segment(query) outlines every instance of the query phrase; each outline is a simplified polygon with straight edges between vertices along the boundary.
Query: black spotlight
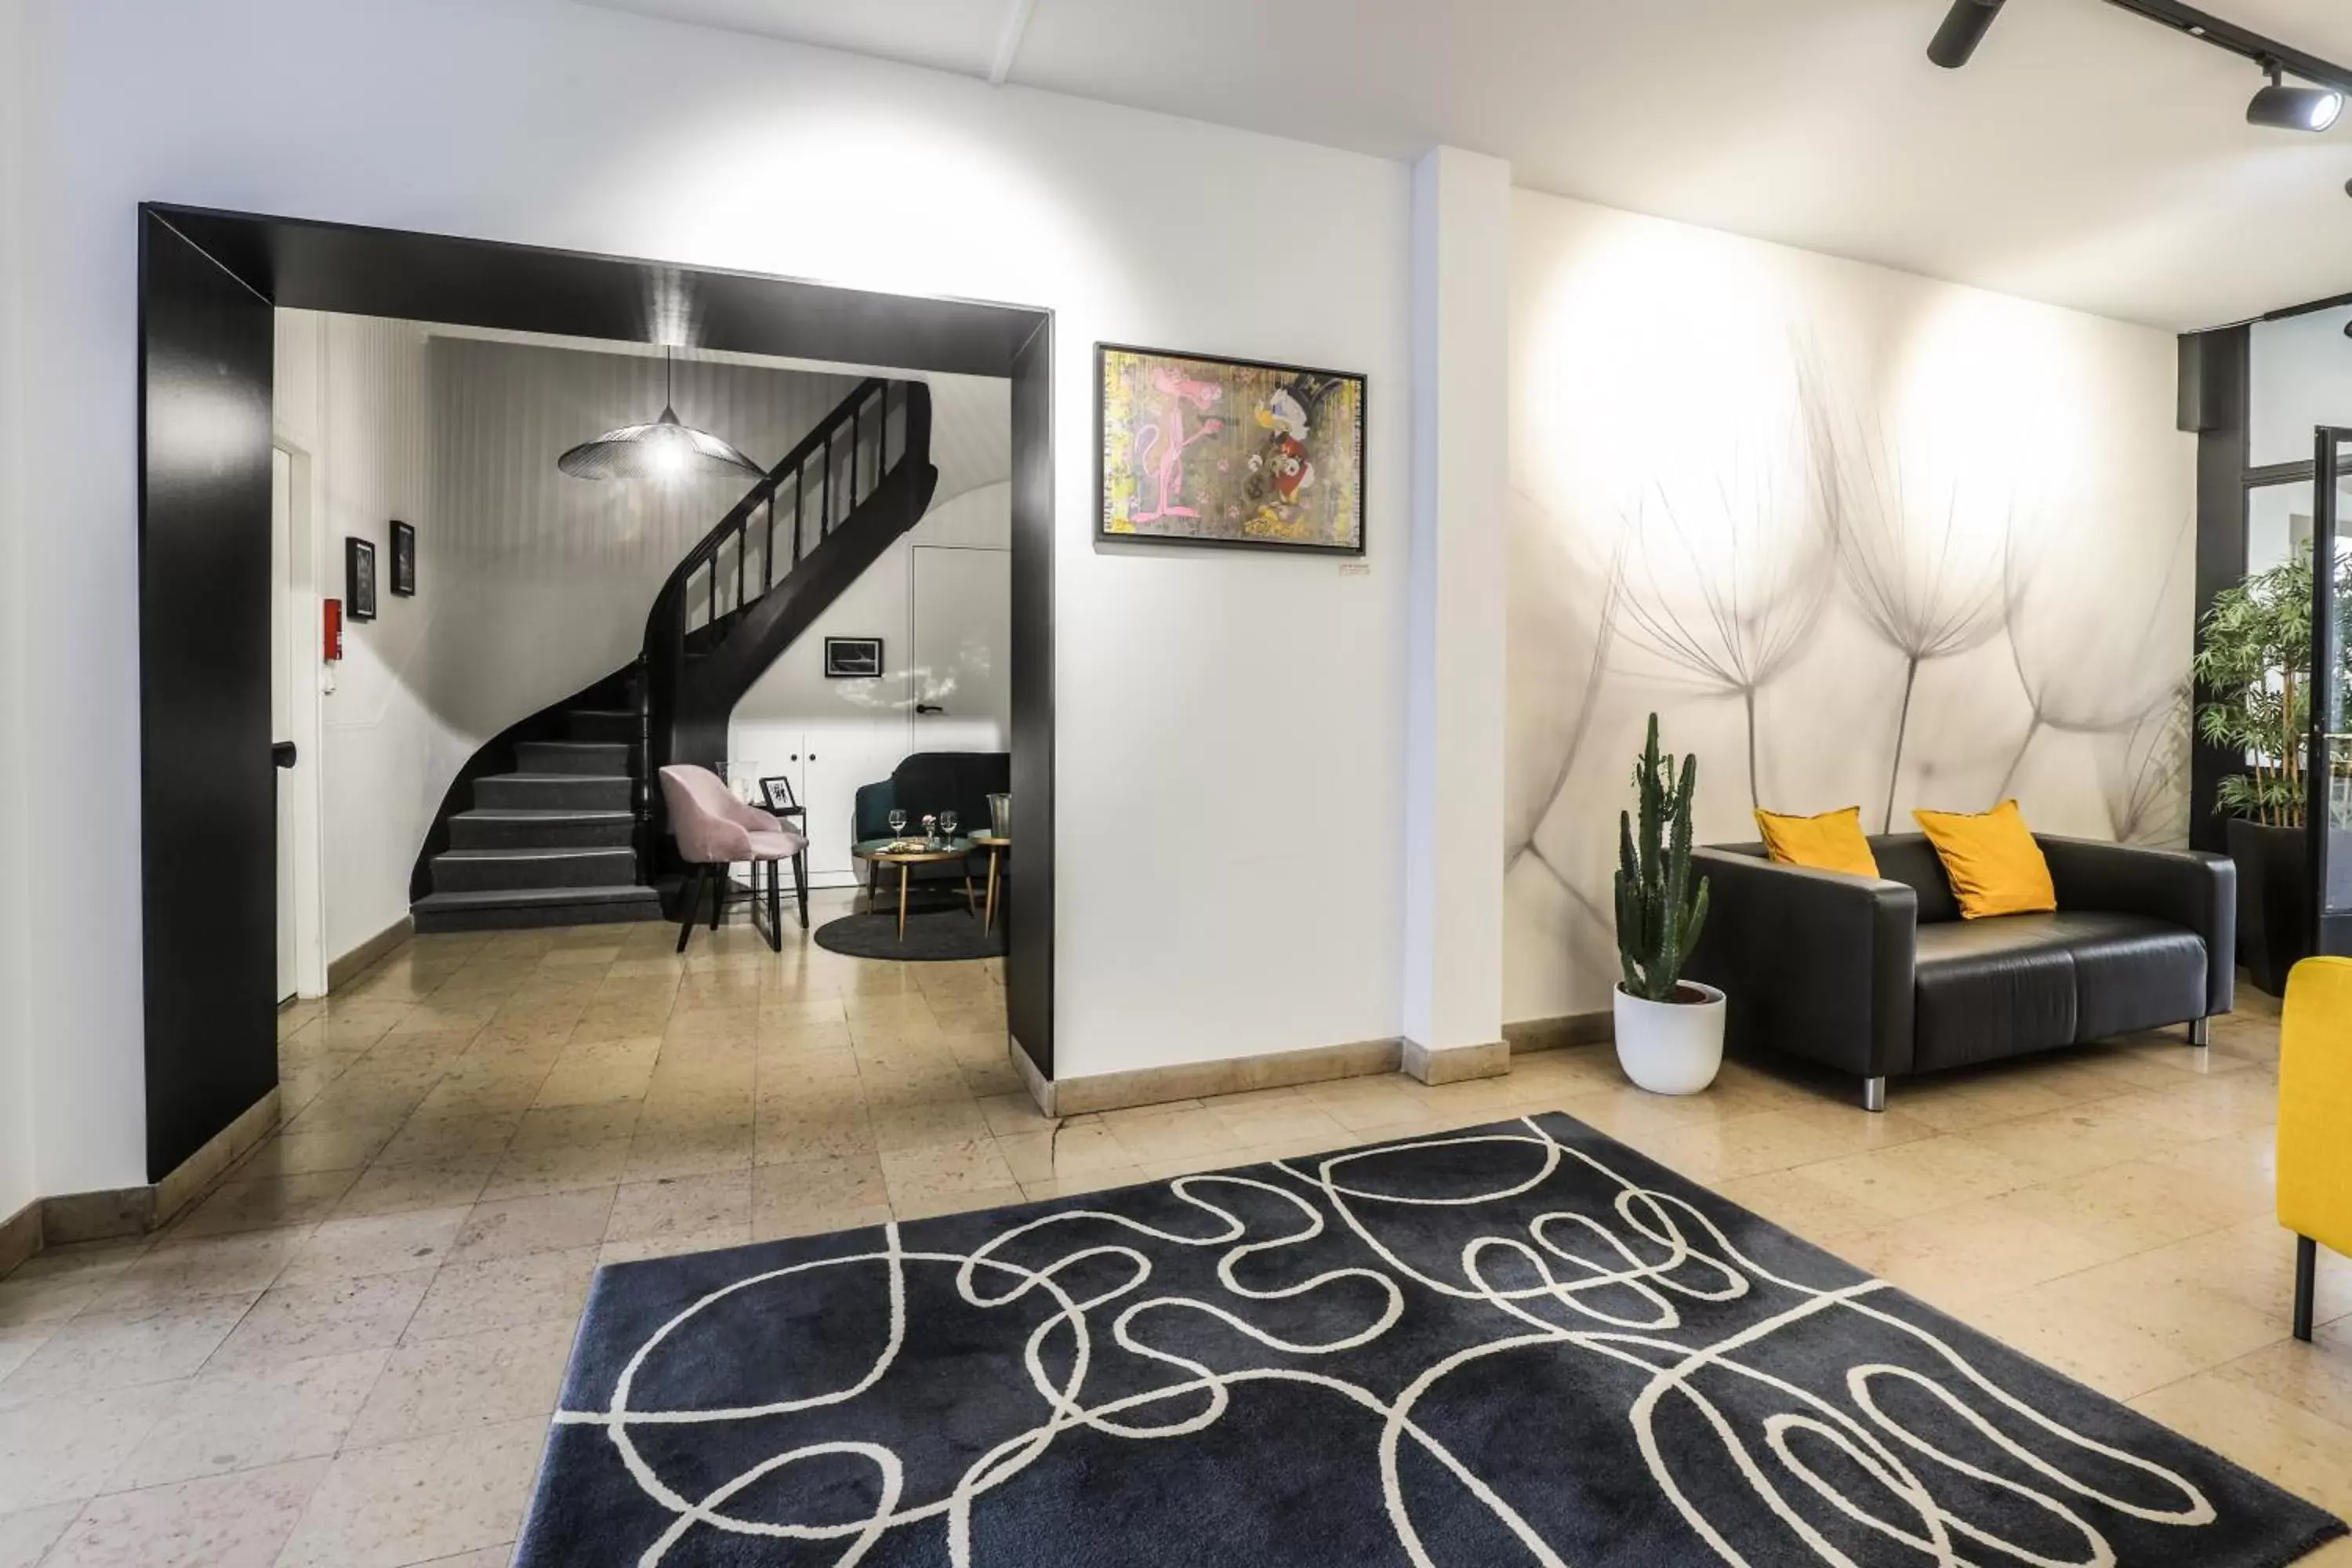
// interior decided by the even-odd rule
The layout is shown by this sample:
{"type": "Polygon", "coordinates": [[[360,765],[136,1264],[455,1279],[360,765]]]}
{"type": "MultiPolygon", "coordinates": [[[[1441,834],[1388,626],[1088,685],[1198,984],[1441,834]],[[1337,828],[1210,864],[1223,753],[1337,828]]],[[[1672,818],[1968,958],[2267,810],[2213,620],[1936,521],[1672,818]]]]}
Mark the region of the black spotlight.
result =
{"type": "Polygon", "coordinates": [[[1927,48],[1927,58],[1937,66],[1954,70],[1967,65],[2002,7],[2005,0],[1955,0],[1927,48]]]}
{"type": "Polygon", "coordinates": [[[2283,86],[2280,68],[2273,65],[2268,67],[2270,80],[2248,103],[2247,122],[2268,128],[2319,132],[2331,129],[2342,113],[2345,95],[2326,88],[2283,86]]]}

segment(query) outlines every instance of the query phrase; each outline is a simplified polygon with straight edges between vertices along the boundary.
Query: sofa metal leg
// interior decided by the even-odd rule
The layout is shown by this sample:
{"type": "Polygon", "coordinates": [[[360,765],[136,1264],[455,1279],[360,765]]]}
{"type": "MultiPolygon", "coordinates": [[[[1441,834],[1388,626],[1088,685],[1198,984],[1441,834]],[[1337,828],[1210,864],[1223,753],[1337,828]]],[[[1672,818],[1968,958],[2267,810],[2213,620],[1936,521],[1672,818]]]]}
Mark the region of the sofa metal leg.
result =
{"type": "Polygon", "coordinates": [[[2210,1047],[2210,1017],[2199,1017],[2189,1024],[2189,1043],[2192,1047],[2201,1049],[2210,1047]]]}
{"type": "Polygon", "coordinates": [[[2295,1339],[2307,1342],[2312,1342],[2316,1260],[2316,1244],[2311,1237],[2298,1236],[2296,1239],[2296,1254],[2293,1332],[2295,1339]]]}
{"type": "Polygon", "coordinates": [[[1875,1113],[1885,1110],[1887,1078],[1881,1076],[1865,1079],[1864,1085],[1863,1104],[1864,1110],[1875,1113]]]}

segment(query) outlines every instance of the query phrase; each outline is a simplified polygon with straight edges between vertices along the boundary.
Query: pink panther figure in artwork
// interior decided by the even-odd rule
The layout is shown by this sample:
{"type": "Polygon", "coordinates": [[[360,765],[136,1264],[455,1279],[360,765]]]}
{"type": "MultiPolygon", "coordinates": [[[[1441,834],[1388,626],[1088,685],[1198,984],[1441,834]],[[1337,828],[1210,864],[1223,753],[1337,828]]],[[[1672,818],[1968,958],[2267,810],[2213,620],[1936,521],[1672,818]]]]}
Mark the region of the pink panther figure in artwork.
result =
{"type": "Polygon", "coordinates": [[[1162,423],[1145,424],[1138,430],[1135,446],[1138,469],[1149,474],[1155,488],[1155,507],[1131,514],[1130,522],[1142,523],[1167,518],[1198,518],[1198,510],[1181,504],[1183,453],[1193,444],[1223,429],[1223,420],[1208,417],[1190,437],[1184,434],[1184,411],[1188,403],[1206,414],[1222,397],[1223,388],[1212,383],[1191,379],[1166,366],[1154,366],[1149,373],[1150,388],[1162,397],[1162,423]]]}

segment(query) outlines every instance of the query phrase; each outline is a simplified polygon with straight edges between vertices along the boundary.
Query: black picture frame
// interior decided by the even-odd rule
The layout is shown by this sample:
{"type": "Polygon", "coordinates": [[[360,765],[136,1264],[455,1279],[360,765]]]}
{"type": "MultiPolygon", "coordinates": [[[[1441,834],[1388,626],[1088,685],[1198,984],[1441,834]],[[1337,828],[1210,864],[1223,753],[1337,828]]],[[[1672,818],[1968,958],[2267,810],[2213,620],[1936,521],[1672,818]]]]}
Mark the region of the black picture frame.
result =
{"type": "Polygon", "coordinates": [[[885,673],[885,640],[879,637],[826,637],[824,643],[824,673],[826,679],[875,679],[885,673]]]}
{"type": "Polygon", "coordinates": [[[350,621],[365,622],[377,618],[376,547],[372,541],[354,536],[346,536],[344,552],[346,577],[345,615],[350,621]]]}
{"type": "Polygon", "coordinates": [[[1094,346],[1092,382],[1094,421],[1095,510],[1094,534],[1098,542],[1150,546],[1250,550],[1356,560],[1368,553],[1370,468],[1369,458],[1370,405],[1369,376],[1365,374],[1146,345],[1098,341],[1094,346]],[[1358,486],[1353,544],[1328,544],[1271,539],[1196,536],[1125,531],[1111,528],[1106,479],[1105,382],[1107,355],[1116,353],[1276,373],[1286,376],[1316,377],[1351,382],[1356,384],[1360,416],[1355,435],[1358,486]]]}
{"type": "Polygon", "coordinates": [[[413,525],[395,520],[391,522],[391,562],[390,592],[396,596],[415,596],[416,590],[416,531],[413,525]]]}
{"type": "Polygon", "coordinates": [[[790,777],[782,775],[760,777],[758,784],[765,808],[772,814],[797,813],[799,807],[790,777]]]}

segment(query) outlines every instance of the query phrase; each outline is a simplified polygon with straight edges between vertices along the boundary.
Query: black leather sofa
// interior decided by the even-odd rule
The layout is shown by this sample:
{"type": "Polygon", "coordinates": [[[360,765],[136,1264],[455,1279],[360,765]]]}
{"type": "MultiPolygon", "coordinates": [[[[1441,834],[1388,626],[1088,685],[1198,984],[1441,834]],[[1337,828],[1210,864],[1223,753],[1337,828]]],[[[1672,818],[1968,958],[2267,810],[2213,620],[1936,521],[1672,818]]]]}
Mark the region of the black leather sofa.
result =
{"type": "Polygon", "coordinates": [[[1963,921],[1937,854],[1923,835],[1891,835],[1869,839],[1882,875],[1876,879],[1773,865],[1759,844],[1695,849],[1694,868],[1710,880],[1710,914],[1685,973],[1727,993],[1727,1044],[1790,1052],[1863,1079],[1865,1106],[1883,1110],[1887,1080],[2171,1025],[2189,1024],[2191,1043],[2206,1044],[2208,1017],[2231,1010],[2234,976],[2235,868],[2226,857],[2037,835],[2056,888],[2057,911],[1963,921]]]}

